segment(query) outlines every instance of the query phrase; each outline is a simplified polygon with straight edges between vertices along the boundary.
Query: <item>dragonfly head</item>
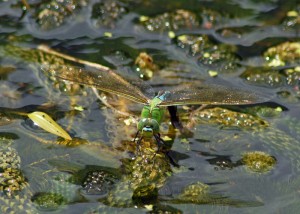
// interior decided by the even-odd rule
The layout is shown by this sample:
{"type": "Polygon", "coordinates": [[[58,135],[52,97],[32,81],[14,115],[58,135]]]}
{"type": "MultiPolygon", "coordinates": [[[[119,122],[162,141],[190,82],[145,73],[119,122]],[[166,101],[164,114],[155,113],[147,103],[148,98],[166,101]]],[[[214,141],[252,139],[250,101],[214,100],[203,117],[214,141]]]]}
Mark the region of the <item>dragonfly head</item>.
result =
{"type": "Polygon", "coordinates": [[[138,124],[138,130],[141,131],[143,137],[145,138],[149,138],[153,137],[153,135],[158,133],[159,131],[159,125],[157,121],[153,119],[149,118],[144,118],[140,120],[138,124]]]}

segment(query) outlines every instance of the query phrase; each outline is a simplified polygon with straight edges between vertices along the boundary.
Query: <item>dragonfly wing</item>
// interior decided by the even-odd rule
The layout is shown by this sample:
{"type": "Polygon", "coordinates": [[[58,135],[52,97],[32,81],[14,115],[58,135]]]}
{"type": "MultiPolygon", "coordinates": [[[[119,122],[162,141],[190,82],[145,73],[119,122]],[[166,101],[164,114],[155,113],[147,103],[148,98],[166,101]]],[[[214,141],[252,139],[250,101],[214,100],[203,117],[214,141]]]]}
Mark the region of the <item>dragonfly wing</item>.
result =
{"type": "Polygon", "coordinates": [[[54,76],[61,79],[97,88],[97,89],[117,95],[121,96],[128,99],[139,103],[146,104],[149,102],[149,98],[145,95],[143,93],[137,86],[131,84],[119,75],[113,71],[109,69],[99,69],[93,68],[85,69],[78,67],[74,66],[56,65],[50,65],[46,64],[42,66],[42,71],[49,73],[54,76]]]}
{"type": "Polygon", "coordinates": [[[161,106],[181,105],[194,104],[198,104],[221,105],[238,105],[258,103],[264,102],[268,99],[263,98],[263,96],[257,93],[239,89],[239,88],[225,86],[221,85],[211,84],[202,84],[197,85],[187,85],[176,91],[172,91],[168,94],[160,105],[161,106]]]}

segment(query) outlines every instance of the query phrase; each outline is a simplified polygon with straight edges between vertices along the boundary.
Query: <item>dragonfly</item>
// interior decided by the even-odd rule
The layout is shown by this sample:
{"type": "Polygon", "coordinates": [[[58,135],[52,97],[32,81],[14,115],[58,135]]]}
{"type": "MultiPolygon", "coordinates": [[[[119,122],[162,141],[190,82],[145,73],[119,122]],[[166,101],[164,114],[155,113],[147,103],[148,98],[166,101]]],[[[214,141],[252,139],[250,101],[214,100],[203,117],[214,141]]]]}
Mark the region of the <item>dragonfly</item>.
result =
{"type": "Polygon", "coordinates": [[[207,84],[203,83],[199,84],[193,84],[189,86],[180,87],[177,90],[161,91],[154,97],[154,91],[151,86],[145,87],[145,84],[135,84],[124,78],[115,71],[111,69],[91,68],[87,68],[65,65],[47,65],[42,65],[42,70],[60,79],[96,88],[96,89],[123,97],[127,99],[144,105],[141,112],[140,118],[137,124],[137,132],[134,140],[139,139],[138,144],[144,139],[148,139],[154,137],[159,145],[163,144],[164,142],[160,136],[160,126],[167,107],[170,113],[172,125],[178,124],[178,118],[176,114],[176,106],[187,105],[241,105],[261,103],[266,101],[264,97],[255,92],[243,90],[239,88],[215,84],[207,84]]]}

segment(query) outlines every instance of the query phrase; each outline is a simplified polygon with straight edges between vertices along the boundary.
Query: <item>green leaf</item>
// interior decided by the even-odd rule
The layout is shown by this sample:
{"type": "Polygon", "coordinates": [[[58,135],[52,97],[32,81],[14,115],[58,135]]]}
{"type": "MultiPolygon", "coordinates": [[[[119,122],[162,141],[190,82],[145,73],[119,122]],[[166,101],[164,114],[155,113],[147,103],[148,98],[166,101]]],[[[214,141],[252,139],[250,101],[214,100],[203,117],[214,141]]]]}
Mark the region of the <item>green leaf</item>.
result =
{"type": "Polygon", "coordinates": [[[37,111],[29,114],[28,115],[29,118],[36,124],[44,130],[68,140],[72,140],[72,139],[68,133],[51,118],[50,116],[43,112],[39,112],[37,111]]]}

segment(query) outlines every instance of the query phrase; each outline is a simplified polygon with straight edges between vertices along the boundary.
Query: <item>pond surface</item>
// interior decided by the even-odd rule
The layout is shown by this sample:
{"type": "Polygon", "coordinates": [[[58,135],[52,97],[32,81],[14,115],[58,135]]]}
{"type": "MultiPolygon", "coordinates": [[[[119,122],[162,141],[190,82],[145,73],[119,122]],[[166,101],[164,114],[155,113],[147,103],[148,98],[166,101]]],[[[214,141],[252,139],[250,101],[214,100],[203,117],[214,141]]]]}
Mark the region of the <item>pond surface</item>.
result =
{"type": "Polygon", "coordinates": [[[300,113],[300,4],[295,0],[195,1],[167,0],[163,1],[149,0],[122,0],[90,1],[86,0],[62,1],[2,1],[0,3],[0,144],[0,206],[3,213],[72,213],[284,213],[299,213],[300,179],[300,113]],[[191,85],[214,84],[237,88],[236,91],[248,91],[261,97],[264,102],[247,105],[219,105],[198,109],[199,105],[178,106],[178,114],[184,130],[173,129],[167,112],[161,126],[161,136],[168,148],[157,153],[155,140],[143,140],[138,150],[133,140],[137,131],[136,123],[143,106],[120,97],[61,79],[42,69],[45,64],[71,67],[78,66],[86,69],[88,61],[110,68],[146,93],[182,89],[189,90],[191,85]],[[25,115],[35,111],[45,111],[72,136],[74,140],[68,141],[40,129],[25,115]],[[83,63],[65,58],[66,55],[83,60],[83,63]],[[66,54],[59,57],[56,53],[66,54]],[[42,49],[45,45],[51,49],[42,49]]]}

